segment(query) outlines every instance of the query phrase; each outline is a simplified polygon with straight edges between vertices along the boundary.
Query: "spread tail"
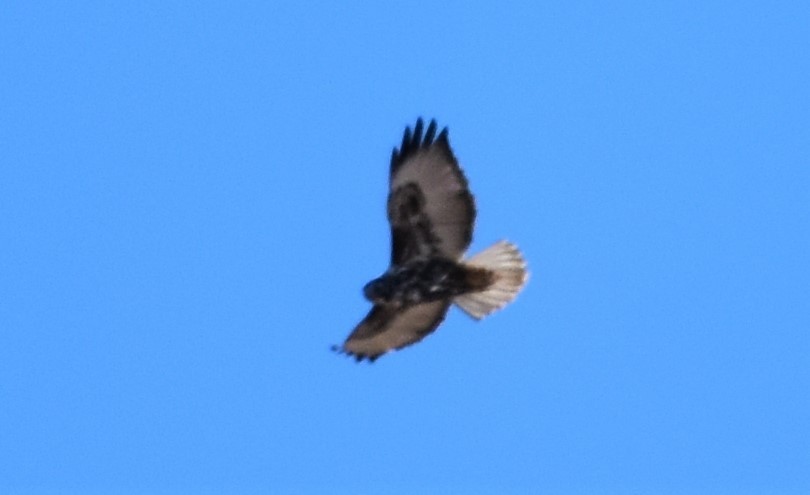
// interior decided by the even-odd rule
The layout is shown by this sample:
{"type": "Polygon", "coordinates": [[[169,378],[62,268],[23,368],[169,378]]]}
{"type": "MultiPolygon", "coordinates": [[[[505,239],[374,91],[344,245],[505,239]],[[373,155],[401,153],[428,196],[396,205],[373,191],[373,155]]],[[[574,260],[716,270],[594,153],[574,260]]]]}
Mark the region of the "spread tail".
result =
{"type": "Polygon", "coordinates": [[[480,319],[503,307],[513,300],[523,287],[528,279],[528,273],[526,269],[526,263],[517,247],[509,242],[502,240],[462,262],[466,265],[491,271],[494,276],[494,280],[488,287],[481,291],[464,294],[454,298],[454,303],[473,318],[480,319]]]}

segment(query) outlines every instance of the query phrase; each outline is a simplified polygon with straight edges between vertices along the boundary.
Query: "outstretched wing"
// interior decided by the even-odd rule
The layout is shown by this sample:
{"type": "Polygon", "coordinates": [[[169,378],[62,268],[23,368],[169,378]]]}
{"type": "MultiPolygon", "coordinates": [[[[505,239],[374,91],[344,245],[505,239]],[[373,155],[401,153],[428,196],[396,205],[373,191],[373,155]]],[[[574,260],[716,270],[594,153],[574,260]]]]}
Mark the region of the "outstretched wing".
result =
{"type": "Polygon", "coordinates": [[[390,190],[388,200],[388,217],[392,230],[392,266],[420,256],[440,256],[455,260],[462,256],[471,242],[475,213],[474,199],[468,188],[468,183],[449,145],[447,128],[443,129],[436,138],[436,122],[432,119],[423,137],[423,120],[418,119],[413,131],[406,127],[400,149],[393,149],[390,173],[390,190]]]}
{"type": "Polygon", "coordinates": [[[335,346],[334,350],[353,356],[359,361],[365,359],[373,361],[386,352],[402,348],[422,340],[425,336],[434,331],[443,320],[450,305],[450,301],[436,301],[420,304],[406,308],[396,308],[391,306],[375,305],[366,317],[352,332],[342,346],[335,346]]]}

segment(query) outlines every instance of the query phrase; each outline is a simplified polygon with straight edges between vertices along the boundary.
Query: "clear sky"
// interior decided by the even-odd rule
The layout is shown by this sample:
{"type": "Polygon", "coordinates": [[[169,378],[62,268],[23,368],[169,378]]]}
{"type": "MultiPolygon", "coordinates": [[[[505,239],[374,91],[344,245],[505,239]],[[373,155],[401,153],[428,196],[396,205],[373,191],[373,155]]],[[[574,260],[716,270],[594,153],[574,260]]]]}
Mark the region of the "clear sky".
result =
{"type": "Polygon", "coordinates": [[[810,9],[805,2],[455,2],[9,2],[0,7],[0,494],[345,493],[810,494],[810,9]],[[480,209],[472,252],[506,237],[523,248],[532,278],[513,306],[477,324],[454,308],[441,328],[420,344],[363,365],[330,352],[369,310],[360,288],[387,267],[389,240],[384,207],[390,151],[418,116],[438,118],[466,172],[480,209]]]}

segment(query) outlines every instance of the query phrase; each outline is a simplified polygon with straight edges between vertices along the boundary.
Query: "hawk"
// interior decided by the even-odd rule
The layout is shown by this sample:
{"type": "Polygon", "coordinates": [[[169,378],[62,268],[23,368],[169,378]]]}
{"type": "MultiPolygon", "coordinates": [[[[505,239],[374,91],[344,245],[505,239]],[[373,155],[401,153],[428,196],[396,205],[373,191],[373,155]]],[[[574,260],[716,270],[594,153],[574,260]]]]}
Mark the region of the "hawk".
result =
{"type": "Polygon", "coordinates": [[[363,294],[374,306],[341,346],[333,346],[333,350],[352,356],[358,361],[365,359],[373,361],[384,354],[416,343],[435,330],[444,319],[450,305],[455,304],[474,319],[478,320],[511,302],[527,281],[526,264],[519,250],[508,241],[500,241],[474,256],[464,259],[465,252],[471,242],[476,211],[473,197],[468,188],[468,183],[450,147],[447,127],[436,135],[437,123],[432,119],[423,135],[423,122],[420,117],[412,130],[407,126],[400,147],[394,149],[391,157],[387,214],[391,229],[391,263],[383,275],[364,285],[363,294]]]}

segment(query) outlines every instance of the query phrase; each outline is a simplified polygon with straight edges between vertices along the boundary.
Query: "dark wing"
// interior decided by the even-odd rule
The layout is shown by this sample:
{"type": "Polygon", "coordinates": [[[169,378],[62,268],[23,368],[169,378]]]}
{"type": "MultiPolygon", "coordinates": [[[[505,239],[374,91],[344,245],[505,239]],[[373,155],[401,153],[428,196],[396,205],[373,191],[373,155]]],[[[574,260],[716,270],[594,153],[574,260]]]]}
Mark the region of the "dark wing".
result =
{"type": "Polygon", "coordinates": [[[441,256],[454,260],[460,259],[471,242],[475,213],[474,200],[468,188],[468,183],[449,145],[447,128],[443,129],[435,139],[436,127],[435,119],[431,121],[423,137],[423,122],[419,118],[412,134],[410,128],[406,129],[400,149],[394,149],[391,160],[390,189],[388,200],[388,216],[392,230],[392,265],[398,265],[415,257],[424,256],[441,256]]]}
{"type": "Polygon", "coordinates": [[[381,355],[389,351],[399,349],[417,342],[435,330],[443,320],[450,305],[450,301],[436,301],[420,304],[406,308],[396,308],[391,306],[375,305],[366,317],[352,332],[342,346],[335,346],[334,350],[353,356],[359,361],[365,358],[373,361],[381,355]]]}

